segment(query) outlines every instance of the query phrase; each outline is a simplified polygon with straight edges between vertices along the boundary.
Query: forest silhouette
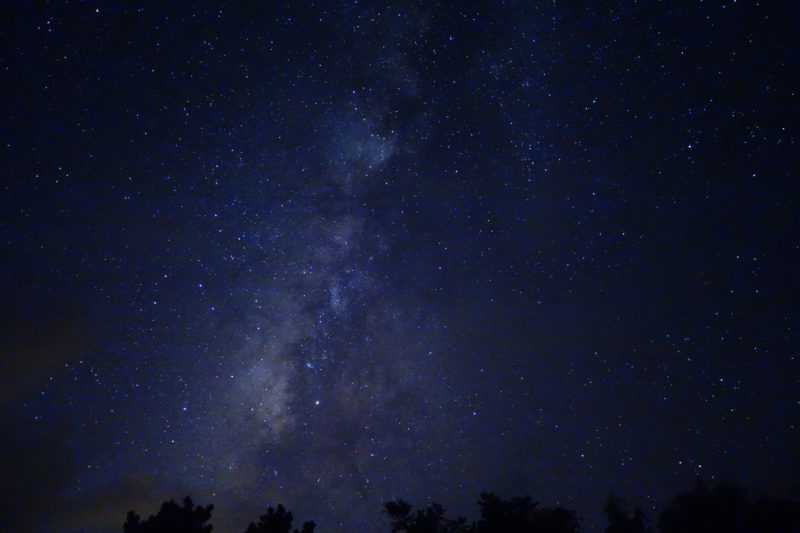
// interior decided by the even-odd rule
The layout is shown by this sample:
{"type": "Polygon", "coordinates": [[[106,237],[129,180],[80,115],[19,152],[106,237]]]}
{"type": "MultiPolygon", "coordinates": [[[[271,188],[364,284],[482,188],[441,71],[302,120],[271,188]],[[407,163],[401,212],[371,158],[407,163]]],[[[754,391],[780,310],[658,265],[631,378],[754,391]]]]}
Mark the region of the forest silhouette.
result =
{"type": "MultiPolygon", "coordinates": [[[[751,498],[745,489],[731,484],[719,484],[711,488],[703,480],[698,480],[692,490],[676,494],[654,522],[640,509],[628,510],[622,500],[614,496],[608,498],[603,509],[607,523],[603,533],[800,533],[800,499],[765,496],[751,498]]],[[[393,533],[578,533],[581,529],[580,519],[574,511],[561,507],[544,507],[525,495],[505,500],[491,493],[482,493],[477,503],[480,519],[470,522],[464,517],[450,517],[440,504],[433,503],[416,510],[405,500],[387,501],[383,509],[386,521],[385,531],[393,533]]],[[[134,511],[130,511],[123,526],[123,533],[209,533],[214,530],[210,522],[213,506],[197,505],[187,496],[181,505],[171,500],[163,503],[158,513],[144,520],[134,511]]],[[[255,522],[251,522],[243,533],[315,533],[316,524],[312,521],[305,522],[299,529],[293,529],[293,514],[280,504],[270,508],[255,522]]]]}

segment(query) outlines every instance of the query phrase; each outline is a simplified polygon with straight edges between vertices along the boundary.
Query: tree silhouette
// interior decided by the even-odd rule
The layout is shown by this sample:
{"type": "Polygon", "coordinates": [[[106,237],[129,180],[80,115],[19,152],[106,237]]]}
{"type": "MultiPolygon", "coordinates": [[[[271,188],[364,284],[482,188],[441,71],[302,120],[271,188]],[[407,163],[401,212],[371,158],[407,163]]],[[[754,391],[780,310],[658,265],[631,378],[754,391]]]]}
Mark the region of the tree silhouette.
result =
{"type": "Polygon", "coordinates": [[[206,523],[210,520],[213,505],[204,506],[195,506],[188,495],[181,506],[172,500],[163,503],[157,515],[154,515],[143,521],[133,510],[128,512],[126,521],[123,526],[124,533],[207,533],[211,532],[213,526],[206,523]]]}
{"type": "Polygon", "coordinates": [[[475,526],[476,533],[575,533],[579,532],[579,524],[575,512],[562,508],[539,508],[537,502],[533,502],[529,496],[515,497],[506,501],[490,493],[483,493],[478,503],[482,517],[475,526]]]}
{"type": "Polygon", "coordinates": [[[508,501],[504,501],[492,493],[482,493],[478,505],[480,509],[481,518],[478,522],[476,529],[478,533],[488,533],[496,531],[506,531],[510,533],[521,533],[530,531],[538,503],[532,501],[530,497],[515,497],[508,501]]]}
{"type": "Polygon", "coordinates": [[[411,505],[402,500],[385,503],[384,509],[391,521],[392,533],[578,533],[579,525],[574,512],[561,508],[540,508],[528,497],[516,497],[506,501],[491,493],[483,493],[478,503],[481,516],[479,521],[468,524],[465,518],[452,519],[446,518],[444,507],[435,503],[413,514],[411,505]]]}
{"type": "Polygon", "coordinates": [[[410,514],[412,507],[409,503],[403,500],[384,502],[384,512],[389,516],[393,533],[404,531],[408,531],[411,524],[411,518],[410,514]]]}
{"type": "Polygon", "coordinates": [[[736,487],[725,485],[719,485],[712,492],[703,480],[698,480],[692,492],[679,493],[662,513],[659,519],[659,528],[662,533],[724,533],[746,532],[747,502],[745,491],[736,487]]]}
{"type": "Polygon", "coordinates": [[[425,508],[412,513],[412,506],[404,500],[399,500],[384,503],[384,511],[391,519],[392,533],[459,533],[468,531],[466,524],[466,519],[462,518],[455,520],[450,519],[445,516],[445,509],[437,503],[433,503],[425,508]]]}
{"type": "Polygon", "coordinates": [[[746,490],[730,484],[720,484],[711,490],[703,480],[698,480],[693,491],[678,494],[662,513],[659,519],[659,528],[661,533],[794,533],[800,532],[800,502],[764,497],[753,503],[749,501],[746,490]]]}
{"type": "Polygon", "coordinates": [[[774,498],[770,497],[762,497],[753,504],[751,508],[751,524],[756,525],[761,533],[796,533],[800,532],[800,501],[774,498]]]}
{"type": "Polygon", "coordinates": [[[632,516],[625,510],[622,500],[614,496],[610,496],[607,501],[604,510],[608,520],[608,525],[605,530],[605,533],[649,533],[650,531],[646,524],[648,521],[644,513],[637,507],[632,516]]]}
{"type": "Polygon", "coordinates": [[[535,514],[529,531],[532,533],[578,533],[580,528],[578,520],[575,512],[560,507],[554,508],[545,508],[538,510],[535,514]]]}
{"type": "MultiPolygon", "coordinates": [[[[276,509],[269,507],[266,514],[261,516],[258,523],[251,522],[245,533],[291,533],[293,517],[292,513],[286,510],[283,505],[279,504],[276,509]]],[[[294,533],[313,533],[315,529],[315,524],[312,520],[304,523],[301,530],[294,529],[294,533]]]]}
{"type": "MultiPolygon", "coordinates": [[[[742,488],[727,484],[720,484],[712,488],[699,479],[692,490],[677,494],[661,514],[658,521],[659,533],[800,533],[800,502],[795,495],[787,500],[764,496],[753,501],[742,488]]],[[[541,507],[527,495],[504,500],[492,493],[482,493],[477,503],[480,513],[480,519],[469,523],[462,517],[455,519],[448,517],[445,508],[436,502],[415,511],[404,499],[384,503],[384,512],[390,521],[392,533],[579,533],[579,523],[575,512],[561,507],[541,507]]],[[[134,511],[129,511],[123,527],[124,533],[209,533],[213,530],[210,522],[213,506],[198,506],[187,496],[180,505],[171,500],[163,503],[158,513],[144,520],[134,511]]],[[[610,496],[603,508],[609,522],[603,533],[651,533],[646,516],[639,508],[630,513],[619,498],[610,496]]],[[[245,533],[315,533],[314,521],[305,522],[300,529],[292,529],[293,515],[282,505],[277,505],[249,525],[245,533]]]]}

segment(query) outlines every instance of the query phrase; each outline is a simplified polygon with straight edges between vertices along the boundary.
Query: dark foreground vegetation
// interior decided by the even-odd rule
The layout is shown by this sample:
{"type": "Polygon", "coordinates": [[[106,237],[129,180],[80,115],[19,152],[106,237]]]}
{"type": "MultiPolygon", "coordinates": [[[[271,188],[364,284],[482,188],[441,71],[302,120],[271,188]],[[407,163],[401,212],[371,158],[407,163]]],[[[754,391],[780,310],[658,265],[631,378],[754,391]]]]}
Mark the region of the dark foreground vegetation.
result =
{"type": "MultiPolygon", "coordinates": [[[[603,509],[607,518],[606,533],[800,533],[800,500],[766,497],[752,498],[740,487],[723,484],[711,488],[699,480],[693,490],[676,495],[654,523],[639,508],[629,511],[619,499],[610,496],[603,509]]],[[[402,500],[387,502],[384,507],[387,523],[386,531],[394,533],[579,533],[581,524],[575,512],[561,507],[543,507],[526,496],[504,500],[491,493],[483,493],[477,503],[481,518],[471,522],[462,517],[452,518],[441,505],[435,503],[415,511],[409,503],[402,500]]],[[[196,506],[188,496],[181,505],[171,501],[163,503],[158,513],[144,520],[133,511],[129,512],[123,528],[124,533],[210,533],[213,528],[210,523],[213,506],[196,506]]],[[[306,522],[299,528],[293,529],[293,515],[281,505],[271,508],[256,522],[252,522],[244,533],[314,533],[316,525],[313,521],[306,522]]]]}

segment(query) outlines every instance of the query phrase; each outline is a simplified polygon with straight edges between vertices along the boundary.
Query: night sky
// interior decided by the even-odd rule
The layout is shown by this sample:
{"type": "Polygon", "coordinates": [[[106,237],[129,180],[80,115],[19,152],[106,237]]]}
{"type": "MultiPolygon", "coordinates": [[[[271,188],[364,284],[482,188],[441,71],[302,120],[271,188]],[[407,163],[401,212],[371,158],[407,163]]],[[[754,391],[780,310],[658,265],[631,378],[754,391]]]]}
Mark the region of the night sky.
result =
{"type": "Polygon", "coordinates": [[[481,490],[575,508],[590,532],[602,526],[602,501],[613,491],[655,517],[674,492],[688,488],[697,476],[781,492],[800,478],[800,274],[797,20],[783,2],[487,2],[353,2],[7,2],[1,10],[2,194],[0,198],[0,473],[3,526],[21,531],[119,531],[129,508],[149,516],[163,500],[191,495],[199,503],[214,503],[215,532],[239,533],[269,505],[284,503],[299,521],[315,519],[320,531],[388,531],[380,504],[392,498],[442,503],[454,513],[470,514],[481,490]]]}

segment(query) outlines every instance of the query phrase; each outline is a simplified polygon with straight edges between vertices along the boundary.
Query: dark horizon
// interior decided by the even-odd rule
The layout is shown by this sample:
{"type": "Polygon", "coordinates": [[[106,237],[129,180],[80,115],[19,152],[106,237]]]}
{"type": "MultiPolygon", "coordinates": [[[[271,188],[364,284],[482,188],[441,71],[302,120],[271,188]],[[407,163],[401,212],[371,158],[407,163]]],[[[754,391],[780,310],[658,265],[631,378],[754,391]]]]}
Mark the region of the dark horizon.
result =
{"type": "MultiPolygon", "coordinates": [[[[728,483],[709,484],[699,477],[690,489],[674,494],[669,503],[657,516],[649,515],[640,508],[630,506],[625,499],[615,495],[608,495],[603,505],[605,524],[587,523],[574,509],[544,505],[529,496],[502,497],[490,492],[482,492],[475,502],[478,517],[455,515],[437,501],[417,507],[402,499],[384,502],[382,514],[386,527],[372,529],[392,533],[577,533],[597,530],[606,533],[797,533],[800,529],[800,487],[795,487],[787,497],[777,497],[773,494],[754,494],[746,488],[728,483]]],[[[214,506],[198,504],[187,495],[182,501],[164,501],[158,512],[148,515],[129,510],[123,527],[124,533],[209,533],[213,530],[214,506]]],[[[315,533],[320,525],[313,520],[305,520],[298,524],[292,511],[281,504],[271,504],[259,518],[250,521],[246,529],[238,528],[245,533],[315,533]]],[[[340,531],[336,526],[321,524],[321,530],[340,531]]]]}
{"type": "Polygon", "coordinates": [[[487,489],[505,498],[527,494],[543,504],[573,509],[589,523],[602,523],[602,500],[613,492],[652,515],[697,477],[780,493],[800,480],[800,341],[797,36],[791,8],[774,2],[606,3],[589,7],[563,2],[398,2],[229,3],[10,2],[1,9],[3,194],[1,198],[0,475],[7,528],[39,533],[58,524],[69,530],[118,528],[130,508],[148,515],[160,502],[187,495],[216,505],[214,525],[234,531],[273,503],[347,531],[382,529],[379,510],[386,500],[440,501],[455,514],[473,513],[476,496],[487,489]]]}

